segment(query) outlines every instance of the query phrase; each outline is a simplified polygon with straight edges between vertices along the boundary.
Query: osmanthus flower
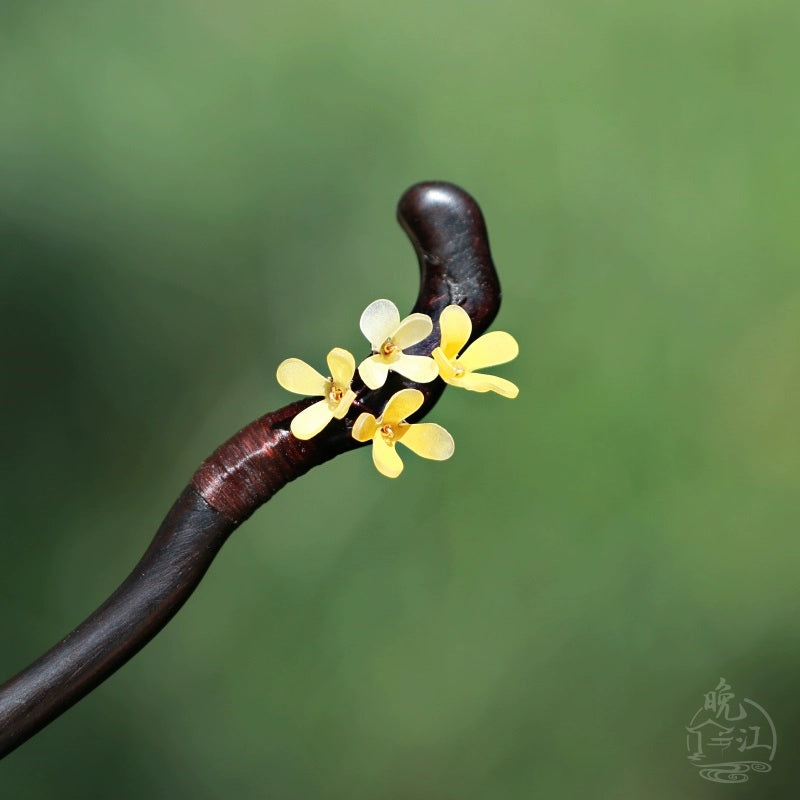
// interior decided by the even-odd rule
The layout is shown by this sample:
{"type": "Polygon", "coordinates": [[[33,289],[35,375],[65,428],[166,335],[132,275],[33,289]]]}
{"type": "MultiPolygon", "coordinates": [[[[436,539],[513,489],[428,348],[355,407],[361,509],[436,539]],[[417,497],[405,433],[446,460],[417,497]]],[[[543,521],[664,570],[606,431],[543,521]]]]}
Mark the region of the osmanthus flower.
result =
{"type": "Polygon", "coordinates": [[[508,362],[518,355],[519,347],[513,336],[503,331],[490,332],[478,338],[459,356],[459,352],[466,344],[472,332],[472,322],[467,312],[459,305],[449,305],[442,311],[439,321],[441,336],[440,345],[431,352],[442,378],[447,384],[478,392],[493,391],[505,397],[516,398],[520,389],[509,380],[475,371],[508,362]]]}
{"type": "Polygon", "coordinates": [[[352,437],[361,442],[372,440],[372,456],[376,468],[387,477],[395,478],[403,471],[403,463],[396,449],[396,445],[399,441],[421,457],[436,460],[446,460],[454,453],[454,441],[449,432],[436,423],[407,423],[406,418],[414,413],[422,406],[424,399],[422,392],[416,389],[403,389],[394,394],[387,403],[380,417],[376,419],[372,414],[365,412],[358,417],[352,429],[352,437]]]}
{"type": "Polygon", "coordinates": [[[315,436],[334,418],[341,419],[346,415],[356,396],[350,386],[355,373],[355,359],[351,353],[341,348],[333,348],[328,354],[326,359],[330,375],[326,378],[305,362],[296,358],[285,359],[277,368],[277,380],[284,389],[297,394],[316,396],[321,395],[323,399],[300,412],[292,419],[290,426],[291,431],[297,439],[307,440],[315,436]]]}
{"type": "Polygon", "coordinates": [[[431,357],[405,354],[403,350],[425,339],[432,331],[432,322],[429,316],[416,312],[401,320],[397,307],[390,300],[380,299],[370,304],[363,312],[360,319],[360,329],[370,343],[373,353],[358,366],[359,373],[366,386],[374,390],[384,385],[390,369],[418,383],[427,383],[437,377],[438,370],[431,357]]]}

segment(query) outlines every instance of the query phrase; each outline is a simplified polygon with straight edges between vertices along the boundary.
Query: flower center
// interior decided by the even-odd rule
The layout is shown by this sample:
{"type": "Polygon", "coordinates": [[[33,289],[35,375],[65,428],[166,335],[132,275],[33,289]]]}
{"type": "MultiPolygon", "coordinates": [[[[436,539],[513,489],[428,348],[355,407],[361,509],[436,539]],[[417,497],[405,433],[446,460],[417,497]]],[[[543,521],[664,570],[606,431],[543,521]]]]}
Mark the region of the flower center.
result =
{"type": "Polygon", "coordinates": [[[397,423],[388,423],[384,424],[378,429],[384,441],[389,445],[393,447],[395,442],[400,440],[411,425],[405,421],[401,421],[397,423]]]}
{"type": "Polygon", "coordinates": [[[397,353],[400,349],[393,341],[391,338],[387,338],[385,342],[381,346],[380,350],[380,354],[385,358],[391,357],[395,353],[397,353]]]}
{"type": "Polygon", "coordinates": [[[334,405],[338,405],[341,401],[344,395],[344,390],[333,382],[332,378],[328,378],[329,385],[329,389],[327,394],[327,398],[330,404],[334,405]]]}
{"type": "Polygon", "coordinates": [[[456,364],[455,366],[454,364],[454,376],[457,377],[461,377],[465,374],[466,370],[462,367],[456,364]]]}
{"type": "Polygon", "coordinates": [[[393,445],[396,436],[396,432],[393,426],[386,424],[388,425],[384,425],[380,428],[380,432],[385,442],[390,445],[393,445]]]}

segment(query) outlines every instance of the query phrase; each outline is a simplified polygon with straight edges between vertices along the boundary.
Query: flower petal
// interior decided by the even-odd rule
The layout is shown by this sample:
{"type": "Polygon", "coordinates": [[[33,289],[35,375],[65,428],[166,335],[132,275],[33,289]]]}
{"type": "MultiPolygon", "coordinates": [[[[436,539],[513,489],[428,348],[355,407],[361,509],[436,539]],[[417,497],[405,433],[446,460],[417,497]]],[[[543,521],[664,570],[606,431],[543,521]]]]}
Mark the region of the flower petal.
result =
{"type": "Polygon", "coordinates": [[[364,412],[356,419],[351,432],[353,438],[361,442],[366,442],[373,438],[377,430],[377,420],[371,413],[364,412]]]}
{"type": "Polygon", "coordinates": [[[278,366],[276,374],[278,383],[286,390],[295,393],[314,396],[326,394],[327,379],[305,362],[296,358],[290,358],[285,360],[278,366]]]}
{"type": "Polygon", "coordinates": [[[445,460],[451,457],[454,451],[454,441],[450,433],[440,425],[433,423],[420,423],[411,425],[404,433],[400,441],[419,456],[429,459],[438,460],[445,460]]]}
{"type": "Polygon", "coordinates": [[[406,377],[418,383],[426,383],[435,379],[438,375],[439,371],[435,361],[431,358],[427,356],[421,356],[409,355],[402,353],[397,360],[390,365],[391,369],[406,377]]]}
{"type": "Polygon", "coordinates": [[[463,367],[469,371],[497,365],[505,363],[513,359],[518,355],[519,347],[514,337],[504,331],[493,331],[480,337],[469,346],[458,360],[463,367]]]}
{"type": "Polygon", "coordinates": [[[395,393],[389,400],[386,405],[380,418],[381,424],[396,424],[404,420],[419,409],[423,403],[424,399],[422,392],[416,389],[404,389],[395,393]]]}
{"type": "Polygon", "coordinates": [[[453,383],[456,373],[456,369],[440,347],[436,347],[431,354],[437,366],[439,372],[439,376],[447,383],[453,383]]]}
{"type": "Polygon", "coordinates": [[[358,368],[359,374],[367,387],[374,390],[379,388],[385,384],[389,368],[380,356],[374,355],[363,360],[358,368]]]}
{"type": "Polygon", "coordinates": [[[372,455],[374,464],[379,471],[387,477],[394,478],[398,476],[403,470],[403,463],[394,446],[389,445],[379,434],[373,440],[372,455]]]}
{"type": "Polygon", "coordinates": [[[387,338],[391,336],[400,324],[400,314],[394,303],[385,299],[378,299],[369,305],[362,314],[360,320],[360,329],[371,345],[374,351],[378,351],[387,338]]]}
{"type": "Polygon", "coordinates": [[[338,386],[344,389],[349,387],[354,376],[356,367],[354,356],[348,351],[342,348],[333,348],[328,354],[326,359],[333,382],[338,386]]]}
{"type": "Polygon", "coordinates": [[[505,379],[490,375],[479,373],[467,373],[462,376],[449,382],[453,385],[461,387],[471,391],[482,392],[494,391],[502,396],[513,399],[518,395],[519,391],[518,387],[513,383],[505,379]]]}
{"type": "Polygon", "coordinates": [[[333,412],[333,416],[337,419],[343,418],[347,413],[356,397],[356,393],[351,390],[347,390],[333,412]]]}
{"type": "Polygon", "coordinates": [[[399,323],[399,325],[391,335],[393,342],[402,349],[404,349],[420,342],[426,338],[432,333],[433,325],[431,318],[427,315],[420,313],[415,313],[408,316],[399,323]]]}
{"type": "Polygon", "coordinates": [[[330,409],[326,399],[313,404],[299,413],[292,419],[290,427],[291,431],[295,437],[302,440],[306,440],[310,439],[320,432],[333,418],[333,414],[330,409]]]}
{"type": "Polygon", "coordinates": [[[442,312],[439,319],[441,338],[440,346],[447,357],[451,359],[455,358],[470,338],[472,330],[472,323],[468,313],[461,307],[457,305],[449,305],[442,312]]]}

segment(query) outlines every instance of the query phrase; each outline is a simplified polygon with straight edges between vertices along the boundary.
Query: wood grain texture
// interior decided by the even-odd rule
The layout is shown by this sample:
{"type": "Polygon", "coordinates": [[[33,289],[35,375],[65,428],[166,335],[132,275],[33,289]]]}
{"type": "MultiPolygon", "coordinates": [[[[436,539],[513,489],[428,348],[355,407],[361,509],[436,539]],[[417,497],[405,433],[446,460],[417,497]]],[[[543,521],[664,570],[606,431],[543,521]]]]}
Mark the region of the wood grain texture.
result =
{"type": "MultiPolygon", "coordinates": [[[[126,580],[102,606],[58,644],[0,688],[0,758],[12,751],[110,676],[158,633],[192,593],[231,532],[288,482],[344,452],[363,446],[350,437],[353,422],[363,410],[379,415],[389,397],[400,388],[418,388],[426,399],[411,421],[424,417],[439,399],[445,385],[439,378],[429,384],[416,384],[392,372],[384,387],[372,392],[356,378],[353,385],[357,398],[345,419],[333,421],[311,441],[298,441],[288,429],[292,417],[316,399],[304,399],[257,419],[222,445],[202,464],[163,521],[147,551],[126,580]]],[[[476,201],[462,189],[442,181],[413,185],[399,200],[397,216],[416,250],[420,271],[420,291],[413,311],[431,315],[435,325],[430,337],[407,351],[413,354],[429,354],[439,339],[438,316],[451,302],[463,306],[473,321],[472,339],[482,334],[496,316],[500,303],[500,287],[490,254],[485,223],[476,201]]]]}

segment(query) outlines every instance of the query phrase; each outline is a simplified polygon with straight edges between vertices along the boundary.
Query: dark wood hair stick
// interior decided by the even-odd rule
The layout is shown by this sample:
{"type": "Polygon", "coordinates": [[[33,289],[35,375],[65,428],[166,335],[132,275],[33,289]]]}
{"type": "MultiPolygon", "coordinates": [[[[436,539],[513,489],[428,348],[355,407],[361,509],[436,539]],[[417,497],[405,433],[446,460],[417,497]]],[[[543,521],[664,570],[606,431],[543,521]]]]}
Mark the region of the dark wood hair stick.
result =
{"type": "MultiPolygon", "coordinates": [[[[422,391],[426,400],[412,421],[420,419],[435,405],[445,386],[441,379],[418,385],[392,372],[385,386],[372,392],[356,376],[353,385],[357,398],[344,420],[333,420],[319,435],[305,442],[295,438],[288,429],[292,418],[315,399],[301,400],[256,420],[223,444],[202,464],[166,516],[145,554],[125,581],[101,607],[59,643],[0,688],[0,758],[12,751],[109,677],[149,641],[169,621],[194,590],[231,532],[288,482],[340,454],[364,445],[350,437],[353,422],[363,410],[378,415],[389,397],[400,388],[414,387],[422,391]]],[[[487,330],[500,306],[500,287],[490,254],[485,223],[476,201],[462,189],[440,181],[413,185],[398,201],[398,218],[416,250],[420,269],[420,291],[413,311],[427,314],[435,321],[431,337],[407,350],[412,354],[429,354],[439,339],[437,319],[447,304],[460,304],[473,321],[473,339],[487,330]]]]}

